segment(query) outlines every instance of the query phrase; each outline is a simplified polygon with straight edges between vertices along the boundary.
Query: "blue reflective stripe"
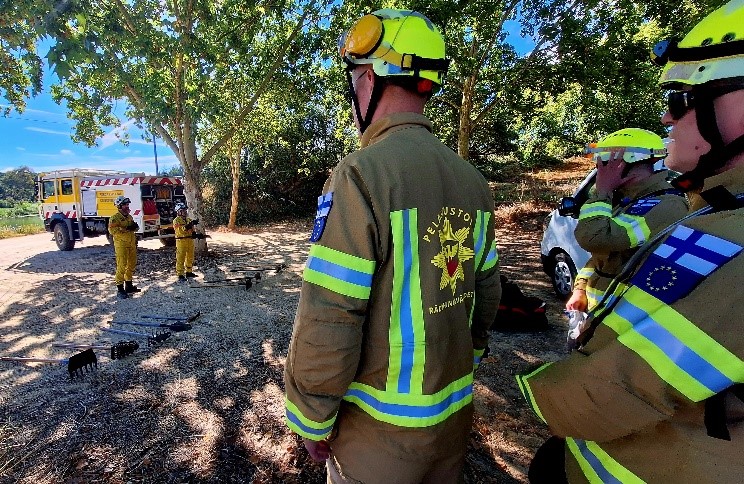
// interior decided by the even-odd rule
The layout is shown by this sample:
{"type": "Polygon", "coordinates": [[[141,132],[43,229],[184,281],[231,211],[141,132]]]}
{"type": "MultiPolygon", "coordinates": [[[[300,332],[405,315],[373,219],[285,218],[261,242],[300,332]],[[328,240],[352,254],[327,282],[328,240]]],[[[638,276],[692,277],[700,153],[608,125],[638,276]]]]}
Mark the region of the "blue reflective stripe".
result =
{"type": "Polygon", "coordinates": [[[494,262],[492,261],[497,260],[498,256],[497,250],[495,244],[495,240],[493,245],[489,251],[487,256],[483,264],[482,265],[484,268],[489,266],[489,263],[494,262]]]}
{"type": "Polygon", "coordinates": [[[485,236],[487,227],[486,222],[486,218],[479,210],[478,217],[480,224],[479,230],[478,239],[475,244],[474,251],[478,256],[481,252],[485,243],[485,236]]]}
{"type": "Polygon", "coordinates": [[[394,416],[420,418],[434,417],[445,411],[451,406],[469,397],[472,393],[472,383],[453,393],[439,403],[427,406],[419,406],[382,402],[370,395],[359,389],[349,389],[345,396],[355,397],[381,413],[394,416]]]}
{"type": "Polygon", "coordinates": [[[624,299],[618,305],[615,310],[617,314],[631,323],[636,331],[654,344],[673,362],[683,370],[713,392],[717,393],[731,386],[734,382],[684,344],[673,334],[653,320],[647,312],[624,299]]]}
{"type": "Polygon", "coordinates": [[[345,282],[365,287],[371,287],[372,283],[373,275],[354,270],[326,260],[322,259],[317,256],[309,256],[307,263],[307,267],[320,273],[325,274],[345,282]]]}
{"type": "Polygon", "coordinates": [[[413,326],[413,318],[411,310],[411,270],[413,259],[412,254],[411,237],[409,223],[410,214],[409,210],[402,211],[403,223],[403,253],[404,263],[401,301],[399,315],[402,348],[401,353],[401,365],[398,382],[398,393],[409,393],[411,388],[411,380],[414,358],[415,337],[413,326]]]}
{"type": "Polygon", "coordinates": [[[312,435],[316,435],[322,437],[330,433],[334,425],[332,424],[326,428],[321,429],[317,429],[310,427],[306,426],[297,416],[288,409],[286,409],[286,418],[305,432],[312,435]]]}
{"type": "Polygon", "coordinates": [[[589,450],[585,441],[578,439],[574,439],[574,440],[582,455],[596,473],[603,483],[612,483],[623,484],[616,477],[609,472],[594,453],[589,450]]]}

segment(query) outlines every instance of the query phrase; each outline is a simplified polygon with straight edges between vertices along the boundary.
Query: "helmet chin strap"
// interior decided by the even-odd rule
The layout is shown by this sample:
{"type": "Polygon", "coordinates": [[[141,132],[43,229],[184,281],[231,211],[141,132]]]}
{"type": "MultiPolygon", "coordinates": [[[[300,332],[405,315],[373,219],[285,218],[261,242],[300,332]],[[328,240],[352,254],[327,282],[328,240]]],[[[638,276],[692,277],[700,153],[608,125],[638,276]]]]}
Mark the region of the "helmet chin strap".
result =
{"type": "Polygon", "coordinates": [[[359,100],[356,92],[354,88],[351,76],[351,71],[346,69],[347,88],[349,93],[355,110],[360,132],[363,134],[371,123],[384,89],[384,80],[372,71],[374,81],[373,88],[364,118],[359,106],[359,100]]]}
{"type": "Polygon", "coordinates": [[[709,90],[694,90],[696,105],[696,117],[698,130],[703,138],[711,145],[711,149],[706,153],[700,156],[696,167],[692,170],[681,175],[671,182],[674,187],[685,192],[702,188],[705,179],[713,175],[725,165],[727,161],[744,151],[744,134],[727,145],[723,141],[717,122],[714,103],[715,98],[709,90]]]}

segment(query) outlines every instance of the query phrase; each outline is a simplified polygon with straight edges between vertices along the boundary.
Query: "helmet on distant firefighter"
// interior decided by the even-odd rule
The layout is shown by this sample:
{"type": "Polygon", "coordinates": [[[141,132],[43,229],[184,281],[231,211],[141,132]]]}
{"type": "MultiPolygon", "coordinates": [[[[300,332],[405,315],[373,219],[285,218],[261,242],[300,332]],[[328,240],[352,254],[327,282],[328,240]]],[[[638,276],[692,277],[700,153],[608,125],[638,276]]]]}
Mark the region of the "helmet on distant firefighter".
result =
{"type": "Polygon", "coordinates": [[[120,195],[114,200],[114,204],[116,207],[120,207],[123,205],[132,203],[131,202],[131,200],[127,197],[120,195]]]}
{"type": "Polygon", "coordinates": [[[182,211],[182,210],[185,211],[187,210],[187,206],[185,203],[181,202],[180,202],[175,205],[174,209],[176,213],[182,211]]]}
{"type": "Polygon", "coordinates": [[[402,76],[428,80],[428,90],[437,90],[442,85],[450,60],[445,58],[445,42],[440,32],[428,18],[420,13],[407,10],[379,9],[358,19],[348,31],[341,35],[338,42],[339,52],[343,60],[351,67],[358,65],[371,64],[376,75],[382,77],[391,77],[402,76]]]}
{"type": "Polygon", "coordinates": [[[628,164],[644,162],[654,162],[667,156],[667,151],[664,142],[660,136],[648,130],[637,128],[625,128],[607,135],[598,142],[587,145],[585,152],[591,155],[593,160],[597,162],[601,161],[605,162],[609,160],[613,151],[624,150],[623,161],[628,164]]]}

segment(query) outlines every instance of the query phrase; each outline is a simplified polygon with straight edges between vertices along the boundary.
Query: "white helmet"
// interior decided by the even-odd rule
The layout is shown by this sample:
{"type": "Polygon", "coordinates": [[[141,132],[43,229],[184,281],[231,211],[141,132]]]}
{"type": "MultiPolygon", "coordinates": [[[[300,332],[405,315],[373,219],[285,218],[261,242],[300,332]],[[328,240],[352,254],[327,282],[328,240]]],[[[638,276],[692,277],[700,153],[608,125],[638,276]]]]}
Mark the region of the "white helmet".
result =
{"type": "Polygon", "coordinates": [[[114,201],[114,205],[117,207],[121,207],[121,205],[126,204],[130,204],[131,200],[127,197],[120,195],[114,201]]]}
{"type": "Polygon", "coordinates": [[[180,202],[175,205],[174,210],[177,212],[183,210],[187,210],[187,207],[185,203],[181,202],[180,202]]]}

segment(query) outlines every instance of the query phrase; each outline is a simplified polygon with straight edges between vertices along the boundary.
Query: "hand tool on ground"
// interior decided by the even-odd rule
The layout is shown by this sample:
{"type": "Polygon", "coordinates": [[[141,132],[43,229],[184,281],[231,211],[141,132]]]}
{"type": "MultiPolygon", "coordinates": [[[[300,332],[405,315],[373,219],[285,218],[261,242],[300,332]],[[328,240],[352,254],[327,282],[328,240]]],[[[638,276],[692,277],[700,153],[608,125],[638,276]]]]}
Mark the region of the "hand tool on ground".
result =
{"type": "Polygon", "coordinates": [[[229,278],[210,281],[204,281],[199,284],[190,284],[189,288],[203,288],[226,287],[244,286],[247,291],[253,286],[253,279],[255,278],[256,283],[260,282],[260,277],[252,277],[229,278]]]}
{"type": "Polygon", "coordinates": [[[229,272],[240,272],[263,271],[274,271],[278,273],[287,267],[287,264],[283,263],[279,263],[275,264],[259,264],[252,266],[245,266],[237,267],[229,269],[229,272]]]}
{"type": "Polygon", "coordinates": [[[114,320],[109,322],[112,324],[124,325],[127,324],[139,326],[156,327],[165,328],[174,332],[178,332],[187,331],[192,329],[192,325],[188,323],[182,322],[178,322],[170,324],[155,322],[147,322],[124,320],[114,320]]]}
{"type": "Polygon", "coordinates": [[[139,348],[139,344],[135,341],[121,341],[109,346],[89,345],[73,343],[52,343],[53,348],[54,347],[82,349],[105,350],[110,350],[110,355],[111,359],[121,359],[134,353],[139,348]]]}
{"type": "Polygon", "coordinates": [[[180,321],[186,323],[190,323],[197,319],[201,315],[200,311],[197,311],[194,315],[190,316],[175,317],[154,315],[144,315],[140,317],[151,319],[166,320],[180,321]]]}
{"type": "Polygon", "coordinates": [[[47,363],[55,363],[61,365],[67,365],[68,372],[71,379],[76,375],[82,376],[85,372],[90,371],[97,367],[97,359],[95,354],[92,349],[88,349],[65,359],[35,358],[31,357],[0,357],[0,361],[6,361],[22,363],[30,363],[34,362],[47,363]]]}
{"type": "Polygon", "coordinates": [[[122,334],[136,337],[147,338],[148,346],[156,346],[161,344],[172,335],[169,331],[156,331],[154,335],[150,334],[134,332],[109,328],[101,328],[105,331],[118,334],[122,334]]]}

